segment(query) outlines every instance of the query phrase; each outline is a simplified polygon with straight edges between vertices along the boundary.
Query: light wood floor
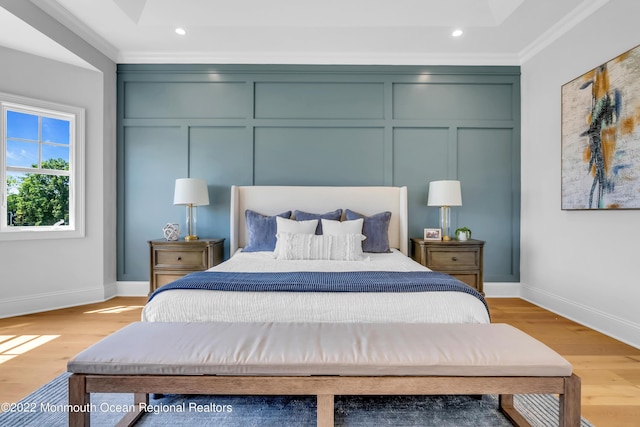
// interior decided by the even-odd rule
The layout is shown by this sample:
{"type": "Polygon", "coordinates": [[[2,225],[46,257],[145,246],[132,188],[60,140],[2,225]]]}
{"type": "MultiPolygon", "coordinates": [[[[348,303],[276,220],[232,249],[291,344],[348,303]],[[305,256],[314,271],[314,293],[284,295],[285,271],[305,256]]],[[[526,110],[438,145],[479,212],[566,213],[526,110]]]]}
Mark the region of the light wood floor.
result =
{"type": "MultiPolygon", "coordinates": [[[[582,415],[598,427],[613,427],[638,426],[640,418],[640,351],[519,299],[489,299],[493,322],[512,324],[547,344],[565,357],[573,364],[575,372],[582,378],[582,415]]],[[[0,402],[16,402],[66,370],[67,360],[91,344],[129,323],[140,319],[140,312],[146,298],[119,297],[102,303],[4,319],[0,319],[0,402]],[[38,336],[48,335],[57,336],[37,347],[18,355],[11,355],[20,351],[2,348],[11,339],[6,336],[23,336],[27,335],[38,336]]],[[[32,342],[35,337],[24,337],[32,342]]]]}

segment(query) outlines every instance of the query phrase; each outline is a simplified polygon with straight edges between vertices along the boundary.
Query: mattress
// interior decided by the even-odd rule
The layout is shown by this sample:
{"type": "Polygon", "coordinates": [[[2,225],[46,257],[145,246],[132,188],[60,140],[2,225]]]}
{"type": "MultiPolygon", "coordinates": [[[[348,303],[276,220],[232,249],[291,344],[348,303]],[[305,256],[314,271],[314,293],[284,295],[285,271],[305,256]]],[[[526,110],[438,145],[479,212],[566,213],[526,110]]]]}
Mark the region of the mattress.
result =
{"type": "MultiPolygon", "coordinates": [[[[155,296],[143,309],[142,320],[149,322],[331,322],[404,323],[489,323],[490,319],[484,303],[472,295],[460,292],[395,292],[391,293],[341,292],[233,292],[189,289],[164,291],[155,296]]],[[[368,254],[363,261],[276,260],[271,252],[237,252],[228,260],[210,269],[219,271],[269,272],[310,271],[429,271],[425,267],[396,250],[385,254],[368,254]]]]}

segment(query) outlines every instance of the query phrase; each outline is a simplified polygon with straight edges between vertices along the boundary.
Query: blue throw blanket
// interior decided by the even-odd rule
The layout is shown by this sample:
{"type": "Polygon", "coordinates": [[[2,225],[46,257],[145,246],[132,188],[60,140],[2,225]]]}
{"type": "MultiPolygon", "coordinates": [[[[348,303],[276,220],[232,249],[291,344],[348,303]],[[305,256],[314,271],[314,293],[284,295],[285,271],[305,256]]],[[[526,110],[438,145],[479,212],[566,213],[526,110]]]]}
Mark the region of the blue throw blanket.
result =
{"type": "Polygon", "coordinates": [[[462,292],[472,295],[481,300],[489,313],[485,299],[478,291],[455,278],[444,273],[423,271],[407,272],[383,271],[329,272],[231,272],[209,271],[189,274],[156,290],[149,298],[149,302],[159,293],[174,289],[202,289],[209,290],[249,292],[370,292],[417,292],[450,291],[462,292]]]}

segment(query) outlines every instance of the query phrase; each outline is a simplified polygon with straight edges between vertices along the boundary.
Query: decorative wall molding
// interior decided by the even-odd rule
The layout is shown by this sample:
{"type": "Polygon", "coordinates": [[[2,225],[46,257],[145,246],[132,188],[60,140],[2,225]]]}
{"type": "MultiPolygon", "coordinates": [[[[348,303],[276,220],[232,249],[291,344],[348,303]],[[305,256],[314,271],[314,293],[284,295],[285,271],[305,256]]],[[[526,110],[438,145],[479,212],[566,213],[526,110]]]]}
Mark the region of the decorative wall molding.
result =
{"type": "MultiPolygon", "coordinates": [[[[485,280],[499,282],[519,281],[520,213],[520,67],[444,66],[397,66],[190,64],[119,64],[118,69],[118,281],[148,280],[148,241],[159,237],[166,222],[183,222],[183,210],[171,204],[174,180],[188,176],[207,180],[211,204],[198,209],[198,235],[228,238],[230,186],[235,185],[293,185],[408,186],[409,236],[421,236],[423,228],[438,225],[438,210],[426,205],[428,182],[440,179],[461,179],[464,205],[453,212],[452,223],[470,227],[477,237],[488,242],[485,251],[485,280]]],[[[228,239],[224,250],[229,257],[228,239]]]]}

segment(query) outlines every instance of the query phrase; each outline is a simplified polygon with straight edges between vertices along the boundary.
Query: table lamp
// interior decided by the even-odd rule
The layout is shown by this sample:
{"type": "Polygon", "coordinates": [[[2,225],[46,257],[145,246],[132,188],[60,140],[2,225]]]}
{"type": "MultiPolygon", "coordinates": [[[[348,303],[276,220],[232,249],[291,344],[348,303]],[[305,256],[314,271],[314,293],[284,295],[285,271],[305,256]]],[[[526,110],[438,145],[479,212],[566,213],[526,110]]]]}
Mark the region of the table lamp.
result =
{"type": "Polygon", "coordinates": [[[174,205],[186,205],[186,212],[187,234],[184,240],[197,240],[196,228],[197,220],[197,210],[193,207],[209,205],[209,197],[207,184],[205,180],[193,178],[181,178],[175,180],[174,205]]]}
{"type": "Polygon", "coordinates": [[[440,226],[442,230],[443,240],[447,241],[451,240],[450,223],[450,206],[462,206],[461,195],[461,190],[460,181],[454,180],[442,180],[438,181],[433,181],[429,183],[428,200],[428,206],[440,206],[440,226]]]}

